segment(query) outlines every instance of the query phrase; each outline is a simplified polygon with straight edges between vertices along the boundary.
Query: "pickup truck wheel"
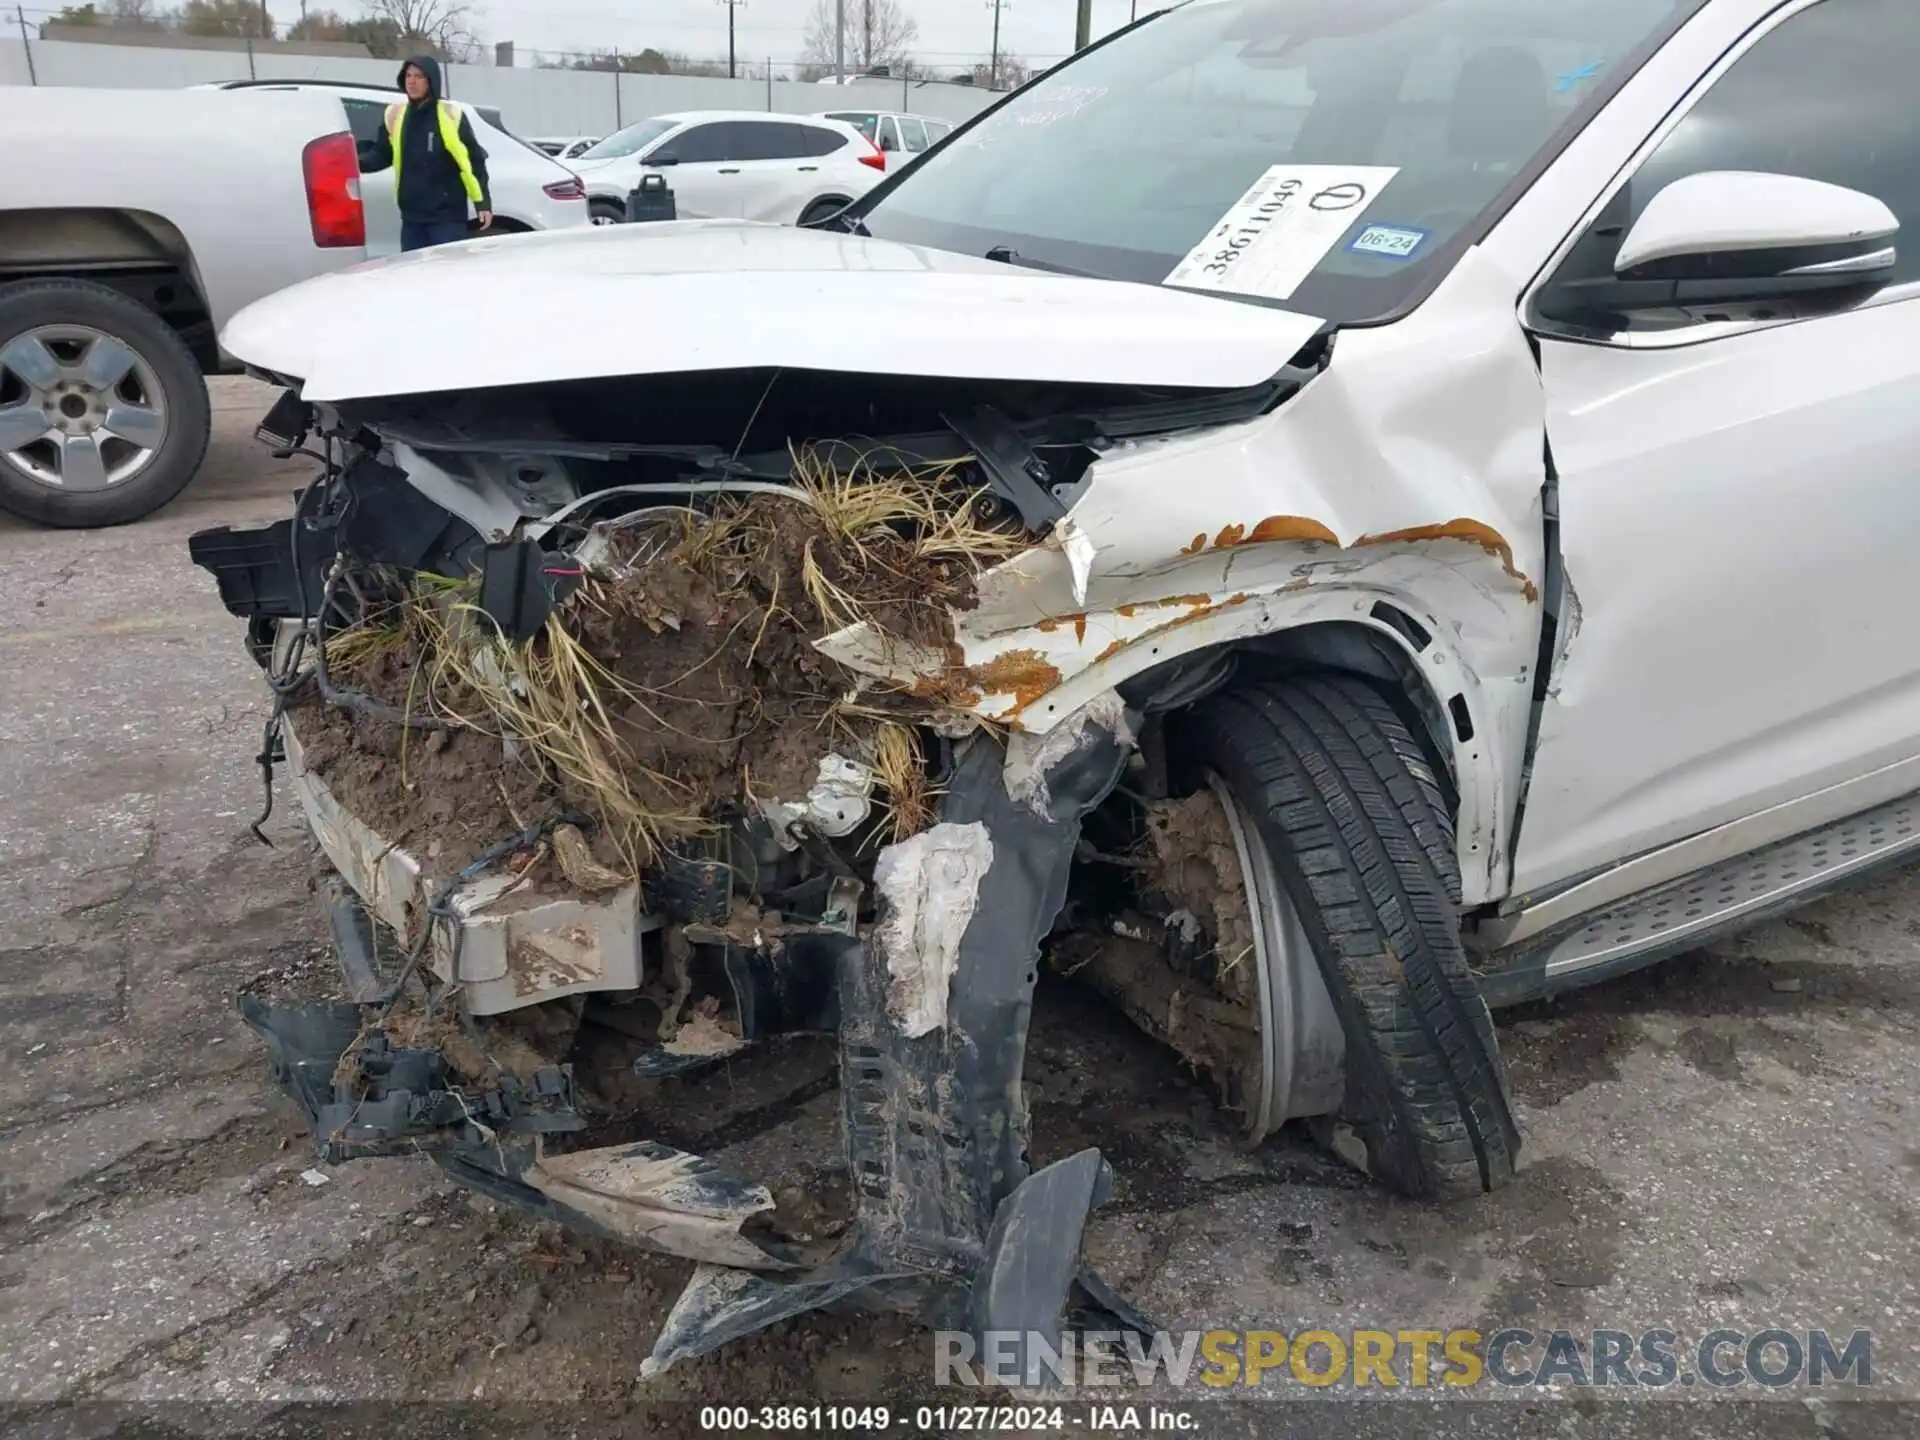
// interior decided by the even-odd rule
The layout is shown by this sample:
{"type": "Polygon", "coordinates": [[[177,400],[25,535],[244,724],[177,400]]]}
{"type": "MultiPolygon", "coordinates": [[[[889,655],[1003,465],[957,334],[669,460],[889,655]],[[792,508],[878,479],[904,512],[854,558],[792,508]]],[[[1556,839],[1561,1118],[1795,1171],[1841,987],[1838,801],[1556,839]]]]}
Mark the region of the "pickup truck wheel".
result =
{"type": "MultiPolygon", "coordinates": [[[[1448,1198],[1499,1188],[1514,1173],[1519,1141],[1491,1016],[1466,962],[1458,928],[1459,879],[1452,828],[1431,770],[1404,724],[1380,692],[1357,678],[1326,676],[1239,687],[1208,702],[1178,725],[1170,749],[1181,762],[1225,786],[1241,849],[1272,867],[1316,961],[1345,1040],[1345,1098],[1336,1117],[1316,1126],[1337,1150],[1393,1190],[1416,1198],[1448,1198]]],[[[1288,948],[1268,943],[1261,951],[1270,971],[1288,948]]],[[[1274,972],[1262,988],[1277,993],[1295,981],[1274,972]]],[[[1258,873],[1248,875],[1249,901],[1259,897],[1258,873]]]]}
{"type": "Polygon", "coordinates": [[[162,507],[186,486],[199,468],[210,436],[210,404],[199,366],[181,338],[148,308],[109,288],[80,280],[46,279],[0,286],[0,507],[29,520],[53,526],[92,528],[134,521],[162,507]]]}

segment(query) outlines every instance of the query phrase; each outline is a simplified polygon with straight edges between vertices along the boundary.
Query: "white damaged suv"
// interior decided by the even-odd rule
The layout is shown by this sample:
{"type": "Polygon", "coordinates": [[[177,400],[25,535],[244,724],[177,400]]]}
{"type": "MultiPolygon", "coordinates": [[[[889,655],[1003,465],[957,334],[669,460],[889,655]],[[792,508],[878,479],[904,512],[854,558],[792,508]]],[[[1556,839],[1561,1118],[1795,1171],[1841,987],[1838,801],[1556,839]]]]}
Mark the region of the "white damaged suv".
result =
{"type": "MultiPolygon", "coordinates": [[[[425,1147],[464,1182],[577,1225],[704,1261],[658,1341],[656,1368],[811,1307],[848,1300],[902,1305],[949,1324],[1028,1332],[1123,1304],[1080,1265],[1080,1230],[1108,1177],[1096,1150],[1032,1168],[1020,1066],[1041,956],[1095,983],[1217,1082],[1234,1122],[1256,1139],[1295,1119],[1400,1193],[1443,1198],[1507,1183],[1520,1145],[1488,1008],[1620,975],[1920,850],[1920,651],[1904,633],[1920,602],[1920,248],[1901,233],[1920,213],[1920,35],[1907,0],[1196,0],[1130,26],[1002,102],[818,229],[703,222],[462,244],[309,282],[239,314],[224,345],[288,389],[275,433],[316,433],[331,462],[289,523],[195,538],[282,696],[280,740],[326,865],[352,998],[332,1007],[247,1004],[329,1158],[425,1147]],[[754,503],[846,508],[865,484],[895,497],[864,543],[930,554],[928,532],[967,538],[937,628],[889,634],[879,606],[781,600],[823,620],[803,661],[909,728],[931,779],[928,824],[908,825],[897,751],[839,739],[811,785],[722,805],[729,849],[660,850],[639,872],[541,888],[536,857],[596,839],[577,776],[502,771],[498,846],[456,845],[451,805],[398,829],[354,789],[347,752],[417,720],[343,669],[405,627],[380,604],[486,617],[490,661],[468,664],[469,697],[595,618],[648,558],[754,503]],[[580,1047],[624,1036],[618,1072],[664,1086],[698,1085],[714,1061],[794,1030],[838,1036],[849,1215],[823,1246],[758,1183],[610,1124],[580,1047]],[[388,1017],[417,1003],[534,1045],[538,1062],[488,1067],[388,1017]]],[[[631,668],[774,573],[749,566],[603,663],[631,668]]],[[[541,735],[522,723],[484,731],[481,758],[527,766],[541,735]]],[[[775,694],[714,741],[738,744],[775,694]]]]}

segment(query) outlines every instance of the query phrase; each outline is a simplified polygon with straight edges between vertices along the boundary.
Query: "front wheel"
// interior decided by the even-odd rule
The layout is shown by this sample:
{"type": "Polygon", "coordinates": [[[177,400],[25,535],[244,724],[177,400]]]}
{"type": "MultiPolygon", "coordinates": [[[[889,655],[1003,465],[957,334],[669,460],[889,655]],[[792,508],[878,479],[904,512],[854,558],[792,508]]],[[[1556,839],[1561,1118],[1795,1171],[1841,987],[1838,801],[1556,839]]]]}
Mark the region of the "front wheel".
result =
{"type": "Polygon", "coordinates": [[[173,499],[197,473],[211,434],[210,402],[198,365],[179,335],[147,307],[103,285],[69,279],[45,279],[0,286],[0,508],[41,524],[77,528],[103,527],[143,518],[173,499]]]}
{"type": "Polygon", "coordinates": [[[803,211],[797,223],[800,229],[823,224],[845,209],[852,201],[834,196],[812,202],[803,211]]]}
{"type": "MultiPolygon", "coordinates": [[[[1459,880],[1452,828],[1432,772],[1410,733],[1382,694],[1359,678],[1324,676],[1246,685],[1209,701],[1174,730],[1170,751],[1225,801],[1257,930],[1262,995],[1329,1002],[1345,1041],[1344,1099],[1317,1127],[1340,1151],[1392,1189],[1417,1198],[1447,1198],[1499,1188],[1514,1174],[1519,1141],[1492,1019],[1466,961],[1458,926],[1459,880]],[[1311,953],[1324,985],[1303,986],[1291,963],[1302,947],[1311,953]],[[1284,943],[1296,925],[1305,947],[1284,943]]],[[[1307,1075],[1275,1074],[1273,1066],[1313,1051],[1307,1010],[1262,1001],[1267,1096],[1277,1098],[1307,1075]]]]}

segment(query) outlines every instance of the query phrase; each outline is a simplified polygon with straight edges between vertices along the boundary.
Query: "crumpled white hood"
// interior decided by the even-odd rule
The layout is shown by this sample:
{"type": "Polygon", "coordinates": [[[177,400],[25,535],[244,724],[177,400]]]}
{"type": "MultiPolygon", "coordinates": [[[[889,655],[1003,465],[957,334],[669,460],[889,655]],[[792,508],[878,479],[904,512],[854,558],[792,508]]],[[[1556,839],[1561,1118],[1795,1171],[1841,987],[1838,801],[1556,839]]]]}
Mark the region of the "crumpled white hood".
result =
{"type": "Polygon", "coordinates": [[[324,401],[616,376],[772,366],[857,373],[1215,388],[1253,385],[1274,375],[1322,325],[1316,318],[1153,286],[1055,275],[972,257],[848,235],[729,221],[693,221],[491,237],[369,263],[289,288],[240,311],[221,334],[224,347],[249,365],[301,381],[305,398],[324,401]]]}

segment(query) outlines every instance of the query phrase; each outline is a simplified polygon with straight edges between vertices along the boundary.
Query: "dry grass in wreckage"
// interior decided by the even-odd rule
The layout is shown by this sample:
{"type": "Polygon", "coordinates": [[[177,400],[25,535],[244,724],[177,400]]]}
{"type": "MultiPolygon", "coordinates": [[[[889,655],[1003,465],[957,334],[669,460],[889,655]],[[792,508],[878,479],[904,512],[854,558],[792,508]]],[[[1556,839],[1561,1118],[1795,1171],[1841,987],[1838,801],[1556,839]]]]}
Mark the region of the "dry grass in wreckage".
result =
{"type": "Polygon", "coordinates": [[[796,452],[793,486],[715,497],[710,504],[645,507],[596,526],[576,552],[586,577],[533,640],[510,642],[475,605],[471,583],[421,576],[404,601],[331,638],[327,660],[336,685],[353,685],[414,719],[406,729],[330,710],[299,722],[311,765],[379,832],[456,868],[485,843],[569,808],[593,816],[592,840],[565,826],[554,835],[555,858],[569,883],[591,892],[623,885],[667,849],[712,833],[725,813],[804,799],[831,753],[872,766],[884,796],[887,838],[906,838],[930,822],[931,802],[918,725],[954,711],[945,697],[969,690],[953,642],[952,613],[973,607],[979,572],[1035,544],[1031,537],[988,528],[974,517],[970,497],[944,468],[908,475],[831,471],[810,451],[796,452]],[[950,685],[936,678],[907,691],[862,678],[814,649],[816,639],[862,623],[883,639],[950,656],[950,685]],[[480,845],[447,839],[461,825],[480,845]]]}

